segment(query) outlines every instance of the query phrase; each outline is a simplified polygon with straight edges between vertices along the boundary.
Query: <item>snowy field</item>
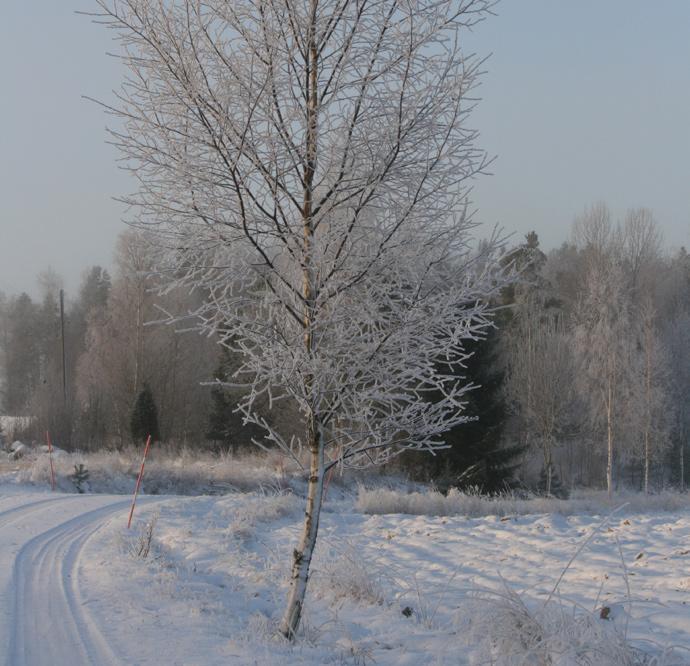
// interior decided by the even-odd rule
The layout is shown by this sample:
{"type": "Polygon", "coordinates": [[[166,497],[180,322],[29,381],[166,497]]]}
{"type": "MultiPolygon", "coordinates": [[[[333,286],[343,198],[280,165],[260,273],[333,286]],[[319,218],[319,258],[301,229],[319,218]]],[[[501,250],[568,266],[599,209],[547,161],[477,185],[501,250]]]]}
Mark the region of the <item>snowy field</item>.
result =
{"type": "MultiPolygon", "coordinates": [[[[0,485],[0,644],[7,647],[7,665],[168,664],[209,666],[217,664],[382,664],[414,666],[428,664],[690,664],[690,512],[684,499],[665,503],[667,511],[629,506],[608,517],[591,511],[575,512],[578,504],[564,503],[565,513],[528,513],[528,507],[501,504],[496,515],[421,515],[373,513],[378,503],[383,512],[412,500],[400,491],[333,492],[326,502],[302,630],[294,646],[276,637],[276,626],[286,594],[288,566],[301,521],[302,500],[290,490],[193,497],[143,496],[132,530],[126,530],[128,499],[121,495],[45,493],[21,484],[0,485]]],[[[443,513],[435,494],[418,495],[413,503],[419,512],[443,513]]]]}

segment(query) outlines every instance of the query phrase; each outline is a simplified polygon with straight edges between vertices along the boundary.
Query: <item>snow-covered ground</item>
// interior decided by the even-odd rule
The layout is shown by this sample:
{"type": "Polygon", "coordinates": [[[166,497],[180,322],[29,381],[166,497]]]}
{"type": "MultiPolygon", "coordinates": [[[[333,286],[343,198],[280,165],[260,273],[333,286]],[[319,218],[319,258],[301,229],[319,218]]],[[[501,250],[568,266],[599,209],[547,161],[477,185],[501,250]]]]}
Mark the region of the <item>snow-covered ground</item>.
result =
{"type": "Polygon", "coordinates": [[[211,497],[143,496],[132,530],[125,529],[129,502],[124,496],[51,494],[7,484],[0,486],[0,645],[7,646],[7,665],[154,664],[211,666],[217,664],[491,664],[690,664],[690,510],[680,507],[667,512],[623,509],[609,517],[593,514],[535,514],[469,517],[362,513],[362,500],[336,493],[326,502],[302,631],[294,646],[276,637],[275,627],[286,595],[288,565],[301,522],[302,500],[289,492],[250,492],[211,497]]]}

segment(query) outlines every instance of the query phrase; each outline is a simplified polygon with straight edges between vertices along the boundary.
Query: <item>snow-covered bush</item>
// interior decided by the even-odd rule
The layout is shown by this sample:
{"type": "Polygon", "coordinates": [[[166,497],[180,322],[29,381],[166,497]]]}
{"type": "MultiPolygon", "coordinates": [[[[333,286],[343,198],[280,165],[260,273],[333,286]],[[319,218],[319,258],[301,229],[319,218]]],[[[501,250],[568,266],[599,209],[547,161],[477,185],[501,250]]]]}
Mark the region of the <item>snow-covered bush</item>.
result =
{"type": "Polygon", "coordinates": [[[509,494],[494,497],[462,492],[452,488],[446,495],[432,489],[410,493],[393,489],[359,487],[356,509],[364,514],[394,514],[399,513],[415,515],[445,516],[462,515],[470,517],[477,517],[490,515],[507,516],[547,513],[557,513],[562,515],[587,514],[606,514],[624,504],[626,512],[650,511],[674,511],[690,507],[690,494],[669,491],[655,495],[647,495],[629,492],[618,493],[609,500],[605,492],[591,491],[573,493],[569,499],[537,497],[525,498],[509,494]]]}
{"type": "Polygon", "coordinates": [[[313,574],[313,593],[321,597],[327,596],[339,600],[346,599],[369,604],[382,604],[384,600],[384,588],[382,581],[384,575],[372,561],[366,559],[363,555],[352,543],[344,542],[340,543],[329,540],[329,550],[318,557],[313,574]]]}
{"type": "Polygon", "coordinates": [[[9,458],[12,460],[16,460],[21,458],[25,456],[30,449],[25,444],[20,441],[15,441],[10,445],[10,449],[9,458]]]}
{"type": "MultiPolygon", "coordinates": [[[[142,487],[142,494],[220,494],[233,491],[278,490],[300,485],[300,475],[297,469],[276,469],[265,454],[246,455],[241,457],[223,456],[186,450],[172,452],[164,449],[152,452],[147,462],[142,487]]],[[[141,451],[133,448],[120,451],[105,451],[86,454],[61,452],[53,457],[58,490],[65,492],[75,492],[73,479],[75,466],[83,465],[89,470],[88,488],[89,492],[124,494],[132,492],[141,463],[141,451]]],[[[25,457],[25,464],[14,478],[18,482],[46,487],[50,485],[50,461],[47,453],[35,451],[25,457]]]]}
{"type": "Polygon", "coordinates": [[[159,514],[155,513],[145,523],[141,525],[139,533],[134,539],[130,541],[128,551],[133,558],[140,559],[147,559],[150,555],[153,543],[153,537],[159,514]]]}
{"type": "Polygon", "coordinates": [[[301,502],[298,497],[288,492],[262,493],[256,496],[248,497],[239,508],[235,505],[228,511],[231,521],[228,530],[230,535],[241,540],[246,540],[254,536],[256,524],[271,522],[290,515],[296,516],[301,508],[301,502]]]}
{"type": "Polygon", "coordinates": [[[499,666],[679,666],[688,664],[673,648],[666,648],[653,655],[634,645],[627,635],[624,623],[616,624],[609,608],[590,610],[558,598],[551,598],[545,602],[529,598],[504,585],[500,590],[479,590],[472,593],[471,602],[465,605],[456,618],[458,634],[469,649],[469,663],[473,665],[488,664],[499,666]]]}

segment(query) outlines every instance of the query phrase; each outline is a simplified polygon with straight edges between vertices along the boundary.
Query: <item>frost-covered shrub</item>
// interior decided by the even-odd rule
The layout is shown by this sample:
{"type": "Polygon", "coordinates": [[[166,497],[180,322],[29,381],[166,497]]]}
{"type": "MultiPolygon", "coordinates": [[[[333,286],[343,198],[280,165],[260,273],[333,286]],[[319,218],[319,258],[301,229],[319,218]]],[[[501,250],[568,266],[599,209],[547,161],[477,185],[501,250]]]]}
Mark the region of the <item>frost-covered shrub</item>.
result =
{"type": "Polygon", "coordinates": [[[484,590],[473,593],[471,601],[464,606],[457,618],[457,634],[470,649],[468,656],[470,665],[489,664],[497,666],[673,666],[687,663],[670,649],[653,656],[634,646],[619,627],[608,619],[603,619],[600,611],[590,612],[578,606],[558,600],[540,601],[527,599],[506,586],[496,591],[484,590]]]}
{"type": "Polygon", "coordinates": [[[383,576],[374,563],[366,559],[363,555],[355,546],[348,542],[336,543],[331,542],[326,553],[319,553],[313,574],[312,591],[316,596],[333,598],[337,600],[346,599],[369,604],[382,604],[384,600],[383,576]]]}
{"type": "MultiPolygon", "coordinates": [[[[234,491],[255,491],[261,489],[275,491],[299,486],[302,482],[296,469],[276,469],[265,454],[248,455],[240,457],[222,456],[185,450],[178,451],[158,450],[153,449],[147,461],[141,492],[147,494],[219,494],[234,491]]],[[[120,451],[103,451],[86,454],[61,452],[53,455],[58,490],[65,492],[75,492],[73,479],[75,466],[84,465],[89,471],[88,488],[90,492],[121,494],[131,493],[141,464],[142,451],[134,448],[130,448],[120,451]]],[[[50,486],[50,463],[48,453],[36,451],[24,461],[26,462],[14,478],[17,482],[46,487],[50,486]]]]}
{"type": "Polygon", "coordinates": [[[86,492],[88,486],[89,472],[82,462],[74,465],[74,471],[71,478],[77,492],[81,494],[86,492]]]}
{"type": "MultiPolygon", "coordinates": [[[[301,500],[290,492],[279,492],[272,494],[263,493],[256,496],[249,497],[238,507],[235,502],[226,510],[231,521],[228,530],[231,536],[243,540],[254,537],[255,526],[260,523],[271,522],[287,516],[295,516],[303,506],[301,500]]],[[[221,501],[218,506],[222,512],[223,506],[221,501]]]]}
{"type": "Polygon", "coordinates": [[[562,515],[587,514],[606,514],[625,504],[625,512],[650,511],[675,511],[690,507],[690,493],[667,492],[656,495],[646,495],[639,493],[619,493],[609,500],[605,492],[591,491],[575,493],[567,500],[542,497],[523,498],[508,494],[492,497],[462,492],[452,488],[446,495],[434,490],[409,493],[393,489],[359,487],[356,509],[364,514],[392,514],[401,513],[414,515],[447,516],[459,515],[477,517],[490,515],[503,516],[549,513],[558,513],[562,515]]]}
{"type": "Polygon", "coordinates": [[[133,558],[140,559],[148,559],[153,543],[153,537],[159,514],[154,514],[146,523],[141,526],[140,531],[136,538],[131,545],[130,554],[133,558]]]}

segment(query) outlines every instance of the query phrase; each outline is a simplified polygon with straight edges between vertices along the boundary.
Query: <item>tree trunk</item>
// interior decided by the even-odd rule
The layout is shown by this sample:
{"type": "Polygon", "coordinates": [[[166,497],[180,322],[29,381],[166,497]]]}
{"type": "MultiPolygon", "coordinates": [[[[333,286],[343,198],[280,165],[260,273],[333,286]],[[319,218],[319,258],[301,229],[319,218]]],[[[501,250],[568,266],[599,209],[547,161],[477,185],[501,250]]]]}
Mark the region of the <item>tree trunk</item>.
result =
{"type": "Polygon", "coordinates": [[[680,454],[679,458],[680,470],[680,486],[681,492],[685,492],[685,483],[684,460],[684,451],[685,443],[681,438],[680,454]]]}
{"type": "Polygon", "coordinates": [[[545,490],[547,496],[551,496],[552,476],[552,466],[551,445],[549,441],[545,439],[544,446],[544,462],[546,474],[546,486],[545,490]]]}
{"type": "Polygon", "coordinates": [[[551,495],[552,473],[552,468],[550,463],[547,468],[546,483],[546,495],[550,497],[551,495]]]}
{"type": "Polygon", "coordinates": [[[134,379],[133,394],[135,401],[139,393],[143,368],[143,317],[141,288],[137,286],[136,320],[135,341],[135,356],[134,379]]]}
{"type": "Polygon", "coordinates": [[[322,500],[324,476],[324,449],[320,429],[313,416],[310,423],[310,433],[311,437],[310,448],[310,474],[308,486],[307,502],[302,535],[298,548],[293,551],[293,562],[289,596],[284,615],[280,625],[280,632],[290,640],[294,639],[295,634],[299,626],[306,592],[310,565],[317,537],[322,500]]]}
{"type": "MultiPolygon", "coordinates": [[[[286,638],[293,640],[300,623],[307,587],[310,565],[316,543],[323,492],[324,474],[324,445],[321,424],[317,416],[319,399],[314,395],[315,377],[309,374],[305,379],[305,389],[310,401],[310,409],[307,438],[310,451],[310,472],[303,530],[299,545],[293,552],[293,564],[287,605],[280,626],[280,631],[286,638]]],[[[313,261],[314,230],[312,213],[313,209],[313,185],[317,162],[318,52],[316,41],[316,28],[317,0],[310,0],[310,23],[308,29],[308,53],[305,83],[307,106],[307,123],[306,146],[303,179],[304,184],[303,219],[303,254],[304,344],[309,356],[313,358],[315,352],[313,330],[316,303],[318,296],[313,261]]]]}
{"type": "Polygon", "coordinates": [[[612,482],[613,460],[613,438],[612,415],[612,381],[609,376],[608,386],[607,407],[607,465],[606,472],[607,490],[608,498],[611,499],[612,495],[612,482]]]}
{"type": "Polygon", "coordinates": [[[644,492],[646,495],[649,494],[649,481],[650,459],[649,437],[649,433],[647,430],[645,433],[644,467],[644,492]]]}
{"type": "Polygon", "coordinates": [[[645,332],[646,360],[646,380],[645,384],[646,388],[646,408],[645,429],[644,438],[645,442],[644,451],[645,460],[644,465],[644,491],[647,496],[649,492],[650,445],[649,441],[651,426],[651,332],[651,328],[648,321],[645,332]]]}

